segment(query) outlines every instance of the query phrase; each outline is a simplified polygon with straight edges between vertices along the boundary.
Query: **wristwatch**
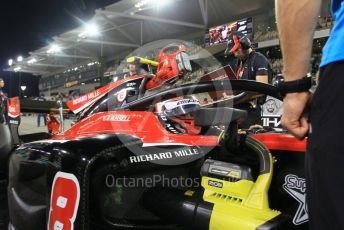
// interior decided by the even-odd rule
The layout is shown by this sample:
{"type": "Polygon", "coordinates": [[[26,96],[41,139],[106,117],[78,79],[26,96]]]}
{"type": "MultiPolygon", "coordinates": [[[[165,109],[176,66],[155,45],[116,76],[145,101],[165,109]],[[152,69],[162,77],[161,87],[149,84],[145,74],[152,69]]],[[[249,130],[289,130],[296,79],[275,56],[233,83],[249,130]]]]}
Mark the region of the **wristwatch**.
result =
{"type": "Polygon", "coordinates": [[[301,79],[292,81],[284,81],[280,82],[277,86],[277,88],[280,94],[281,94],[284,98],[286,94],[291,93],[302,92],[306,92],[310,89],[312,85],[312,81],[311,74],[308,73],[306,76],[301,79]]]}

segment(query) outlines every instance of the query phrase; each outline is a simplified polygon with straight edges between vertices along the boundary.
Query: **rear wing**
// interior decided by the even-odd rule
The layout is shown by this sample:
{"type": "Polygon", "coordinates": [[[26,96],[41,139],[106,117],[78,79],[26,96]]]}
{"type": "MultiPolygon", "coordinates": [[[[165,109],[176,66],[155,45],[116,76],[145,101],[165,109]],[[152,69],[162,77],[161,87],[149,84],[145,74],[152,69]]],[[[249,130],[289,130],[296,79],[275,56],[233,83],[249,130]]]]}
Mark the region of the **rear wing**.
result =
{"type": "MultiPolygon", "coordinates": [[[[10,131],[11,141],[7,143],[12,146],[19,145],[22,141],[26,142],[31,140],[35,140],[40,139],[47,138],[50,136],[46,133],[39,133],[32,135],[30,134],[19,137],[18,129],[20,124],[21,119],[20,115],[24,112],[29,113],[60,113],[61,117],[61,111],[56,102],[52,101],[40,101],[27,99],[23,99],[19,100],[19,97],[7,98],[7,117],[6,119],[8,123],[8,127],[10,131]]],[[[70,112],[70,110],[66,108],[66,103],[62,104],[63,108],[63,112],[66,113],[70,112]]],[[[5,134],[6,133],[2,132],[2,138],[5,138],[5,134]]],[[[3,132],[5,127],[6,126],[2,127],[3,132]]]]}
{"type": "MultiPolygon", "coordinates": [[[[38,113],[58,113],[59,111],[57,103],[54,101],[41,101],[26,99],[21,99],[20,102],[20,108],[21,112],[26,113],[31,113],[29,112],[38,113]]],[[[63,112],[65,113],[69,113],[71,112],[69,108],[68,110],[66,103],[63,102],[63,112]]]]}

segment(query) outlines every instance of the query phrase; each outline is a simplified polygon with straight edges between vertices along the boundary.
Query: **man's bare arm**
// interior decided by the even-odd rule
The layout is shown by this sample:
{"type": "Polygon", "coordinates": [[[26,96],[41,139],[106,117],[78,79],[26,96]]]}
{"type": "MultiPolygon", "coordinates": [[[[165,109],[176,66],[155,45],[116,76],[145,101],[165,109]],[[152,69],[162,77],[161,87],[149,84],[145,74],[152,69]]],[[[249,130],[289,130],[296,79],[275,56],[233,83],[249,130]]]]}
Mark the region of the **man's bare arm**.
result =
{"type": "Polygon", "coordinates": [[[315,27],[321,4],[321,0],[275,0],[276,8],[276,15],[283,57],[284,70],[283,71],[284,77],[286,81],[295,80],[299,79],[306,75],[309,66],[312,47],[313,36],[315,27]]]}
{"type": "Polygon", "coordinates": [[[268,84],[268,75],[257,75],[256,77],[256,81],[259,82],[268,84]]]}
{"type": "MultiPolygon", "coordinates": [[[[310,59],[312,48],[312,43],[315,26],[321,3],[321,0],[276,0],[276,14],[281,44],[284,68],[283,71],[284,77],[286,81],[296,80],[301,78],[306,75],[310,63],[310,59]]],[[[310,128],[307,118],[303,115],[307,105],[311,98],[309,92],[302,92],[287,94],[284,99],[283,110],[283,114],[281,120],[282,125],[286,128],[296,137],[300,139],[304,138],[310,128]]]]}

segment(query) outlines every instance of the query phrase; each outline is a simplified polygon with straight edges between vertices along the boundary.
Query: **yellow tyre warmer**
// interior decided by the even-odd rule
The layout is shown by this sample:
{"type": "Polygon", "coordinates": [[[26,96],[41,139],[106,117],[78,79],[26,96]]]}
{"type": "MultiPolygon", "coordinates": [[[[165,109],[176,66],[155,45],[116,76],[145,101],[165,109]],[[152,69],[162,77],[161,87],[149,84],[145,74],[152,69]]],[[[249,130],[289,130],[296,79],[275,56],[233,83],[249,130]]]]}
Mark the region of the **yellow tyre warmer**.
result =
{"type": "MultiPolygon", "coordinates": [[[[260,163],[259,176],[255,182],[244,179],[232,182],[215,178],[204,176],[202,178],[202,185],[205,189],[203,199],[208,202],[214,204],[210,220],[209,229],[214,230],[222,230],[227,229],[240,230],[263,229],[272,229],[283,222],[280,212],[269,209],[268,192],[272,178],[273,168],[272,156],[268,149],[258,141],[248,136],[246,136],[245,145],[258,154],[260,163]],[[274,227],[270,224],[275,221],[274,227]]],[[[233,175],[236,175],[236,173],[229,172],[233,175]]]]}

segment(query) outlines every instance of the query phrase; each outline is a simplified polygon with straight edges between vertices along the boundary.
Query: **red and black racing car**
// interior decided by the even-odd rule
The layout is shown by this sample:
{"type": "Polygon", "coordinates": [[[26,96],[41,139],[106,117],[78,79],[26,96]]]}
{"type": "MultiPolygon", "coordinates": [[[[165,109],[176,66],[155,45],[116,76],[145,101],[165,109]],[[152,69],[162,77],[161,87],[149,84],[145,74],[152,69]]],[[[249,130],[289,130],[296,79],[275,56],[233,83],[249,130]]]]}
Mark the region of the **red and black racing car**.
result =
{"type": "MultiPolygon", "coordinates": [[[[238,134],[238,123],[245,119],[247,111],[235,109],[236,105],[262,94],[281,98],[274,86],[251,81],[222,79],[175,86],[175,78],[180,78],[190,66],[184,50],[176,48],[174,60],[167,70],[176,70],[176,74],[155,76],[145,74],[129,77],[94,91],[68,103],[69,108],[79,114],[78,122],[68,130],[51,138],[22,144],[11,153],[7,150],[9,161],[7,194],[8,198],[9,228],[24,230],[50,229],[219,229],[307,229],[308,216],[305,201],[305,182],[303,168],[306,142],[297,140],[285,132],[253,130],[238,134]],[[231,92],[232,96],[225,100],[217,101],[209,105],[200,105],[198,98],[199,94],[221,92],[231,92]],[[168,87],[158,87],[167,83],[168,87]],[[148,93],[153,87],[156,91],[148,93]]],[[[208,74],[221,76],[227,71],[223,68],[208,74]]]]}

